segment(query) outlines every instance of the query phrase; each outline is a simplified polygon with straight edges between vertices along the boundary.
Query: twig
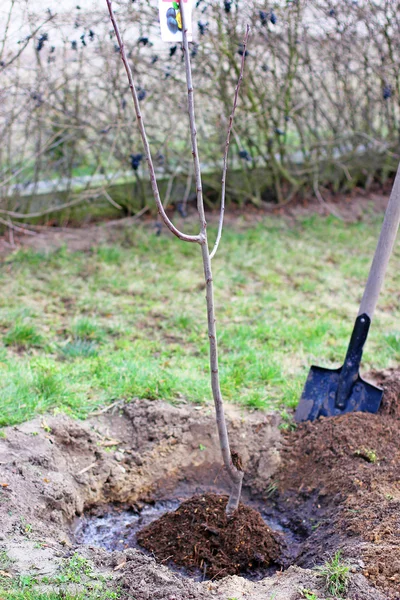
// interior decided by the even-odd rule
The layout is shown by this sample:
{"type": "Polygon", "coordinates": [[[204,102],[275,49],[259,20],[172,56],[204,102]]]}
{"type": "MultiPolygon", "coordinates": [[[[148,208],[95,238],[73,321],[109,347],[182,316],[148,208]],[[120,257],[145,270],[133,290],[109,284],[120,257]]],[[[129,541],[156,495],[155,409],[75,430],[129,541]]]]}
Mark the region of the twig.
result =
{"type": "Polygon", "coordinates": [[[189,167],[184,195],[182,202],[182,209],[185,214],[186,212],[188,199],[189,199],[190,192],[192,183],[193,175],[192,169],[189,167]]]}
{"type": "Polygon", "coordinates": [[[78,204],[83,201],[89,199],[87,198],[81,197],[60,205],[51,207],[42,211],[30,213],[21,213],[13,211],[9,211],[4,209],[0,209],[0,213],[7,215],[15,219],[21,219],[38,218],[44,216],[53,212],[57,212],[64,209],[78,204]]]}
{"type": "Polygon", "coordinates": [[[225,208],[226,186],[226,178],[228,163],[228,157],[230,141],[230,137],[232,129],[234,116],[237,105],[239,91],[242,82],[245,63],[246,51],[250,29],[249,25],[247,25],[245,36],[243,40],[243,49],[240,72],[237,84],[235,90],[233,106],[229,121],[224,154],[222,179],[221,202],[220,214],[217,237],[212,251],[210,255],[210,259],[213,259],[217,251],[221,239],[225,208]]]}
{"type": "Polygon", "coordinates": [[[318,200],[331,214],[337,218],[342,221],[344,220],[333,208],[329,206],[323,198],[319,190],[318,183],[317,175],[315,175],[313,183],[313,186],[314,192],[318,200]]]}
{"type": "Polygon", "coordinates": [[[84,468],[77,473],[76,472],[76,476],[79,476],[85,473],[91,469],[95,466],[96,466],[97,462],[96,460],[95,462],[84,468]]]}
{"type": "Polygon", "coordinates": [[[16,226],[18,225],[13,224],[11,220],[5,220],[0,217],[0,223],[8,227],[10,231],[12,230],[28,235],[37,235],[36,232],[28,230],[28,229],[22,227],[16,226]]]}
{"type": "Polygon", "coordinates": [[[89,416],[98,416],[103,414],[107,412],[116,406],[124,403],[124,400],[119,400],[107,406],[100,410],[89,413],[89,416]]]}
{"type": "Polygon", "coordinates": [[[139,219],[143,214],[150,210],[150,206],[145,206],[139,211],[135,214],[135,215],[120,219],[117,219],[106,222],[103,226],[109,227],[110,226],[121,226],[125,225],[129,223],[132,223],[139,219]]]}
{"type": "Polygon", "coordinates": [[[127,74],[129,85],[134,103],[135,111],[139,129],[144,147],[149,170],[150,177],[153,194],[155,199],[158,211],[161,217],[166,225],[174,235],[183,241],[201,243],[200,235],[187,235],[177,229],[167,216],[161,201],[154,167],[149,144],[147,137],[136,90],[134,83],[131,69],[127,59],[123,42],[115,17],[112,6],[112,0],[106,0],[110,16],[119,46],[121,58],[127,74]]]}
{"type": "Polygon", "coordinates": [[[15,247],[14,237],[14,233],[11,220],[9,216],[8,220],[9,236],[9,242],[12,247],[15,247]]]}
{"type": "Polygon", "coordinates": [[[116,208],[120,210],[122,210],[123,207],[113,200],[106,190],[103,190],[104,195],[110,204],[116,208]]]}
{"type": "Polygon", "coordinates": [[[178,173],[180,169],[180,168],[179,164],[174,171],[170,176],[168,181],[167,188],[165,196],[163,203],[164,208],[166,209],[169,203],[171,195],[173,185],[175,178],[178,173]]]}

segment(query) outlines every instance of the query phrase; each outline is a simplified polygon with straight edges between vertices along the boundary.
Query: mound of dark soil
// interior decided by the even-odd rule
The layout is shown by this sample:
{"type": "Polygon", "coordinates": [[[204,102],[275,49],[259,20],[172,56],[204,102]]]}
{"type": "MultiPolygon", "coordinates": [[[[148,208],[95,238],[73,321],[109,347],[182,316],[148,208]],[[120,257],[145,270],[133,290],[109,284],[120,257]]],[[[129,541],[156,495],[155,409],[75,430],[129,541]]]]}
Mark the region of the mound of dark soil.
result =
{"type": "Polygon", "coordinates": [[[176,511],[168,513],[142,530],[137,537],[139,543],[163,562],[171,561],[190,570],[201,569],[207,578],[215,579],[234,574],[246,572],[278,562],[280,547],[277,535],[267,526],[258,512],[242,503],[231,519],[227,519],[225,511],[228,497],[209,494],[194,497],[182,503],[176,511]]]}
{"type": "Polygon", "coordinates": [[[386,390],[379,414],[351,413],[336,418],[321,418],[312,423],[308,422],[299,425],[295,431],[285,433],[281,454],[282,464],[274,479],[279,491],[277,502],[287,514],[298,514],[311,521],[310,514],[314,519],[314,529],[307,532],[308,537],[302,548],[302,556],[297,558],[297,564],[311,566],[317,555],[325,556],[338,548],[344,548],[347,556],[361,557],[362,572],[373,584],[382,589],[390,600],[400,598],[400,370],[390,370],[373,374],[375,381],[386,390]],[[333,543],[332,548],[328,547],[330,539],[333,543]]]}

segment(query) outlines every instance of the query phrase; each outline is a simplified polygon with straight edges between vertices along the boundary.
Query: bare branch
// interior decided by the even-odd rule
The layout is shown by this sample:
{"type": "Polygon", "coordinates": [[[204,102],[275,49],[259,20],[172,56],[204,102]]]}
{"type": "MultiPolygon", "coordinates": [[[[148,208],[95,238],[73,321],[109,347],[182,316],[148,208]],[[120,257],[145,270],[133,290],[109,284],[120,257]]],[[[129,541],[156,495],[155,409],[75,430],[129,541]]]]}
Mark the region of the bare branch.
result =
{"type": "Polygon", "coordinates": [[[133,100],[139,129],[142,138],[149,170],[152,189],[159,214],[166,225],[174,235],[183,241],[201,243],[200,235],[187,235],[177,229],[168,217],[163,206],[160,196],[155,172],[148,140],[144,125],[137,94],[133,79],[132,72],[127,59],[123,42],[115,17],[112,6],[112,0],[106,0],[110,16],[120,49],[120,54],[126,71],[133,100]]]}
{"type": "MultiPolygon", "coordinates": [[[[3,219],[0,216],[0,223],[6,226],[11,230],[19,232],[24,234],[31,235],[36,235],[36,233],[35,232],[25,228],[17,226],[18,225],[13,224],[11,220],[7,220],[3,219]]],[[[12,245],[14,245],[13,242],[12,245]]]]}
{"type": "Polygon", "coordinates": [[[189,168],[187,176],[186,185],[184,195],[182,201],[182,206],[183,214],[186,214],[187,204],[189,198],[192,182],[193,177],[193,173],[191,168],[189,168]]]}
{"type": "Polygon", "coordinates": [[[220,214],[217,237],[212,251],[210,255],[210,259],[213,259],[217,251],[221,239],[225,208],[226,186],[226,178],[228,162],[228,157],[230,141],[230,137],[232,129],[234,116],[237,105],[239,91],[242,82],[246,55],[246,50],[250,29],[249,25],[247,25],[245,36],[243,40],[242,55],[240,74],[238,80],[235,90],[233,106],[229,121],[225,146],[223,165],[222,181],[221,200],[220,214]]]}
{"type": "Polygon", "coordinates": [[[313,187],[315,195],[320,203],[334,216],[338,219],[342,221],[344,220],[339,214],[338,212],[328,205],[326,201],[323,198],[319,190],[318,182],[318,178],[315,174],[313,185],[313,187]]]}
{"type": "Polygon", "coordinates": [[[215,408],[218,433],[221,451],[225,467],[231,480],[231,491],[226,510],[229,517],[237,508],[239,503],[244,473],[234,464],[229,442],[219,377],[218,349],[217,340],[216,323],[211,263],[209,251],[202,189],[201,172],[198,152],[192,77],[190,59],[184,3],[182,3],[181,8],[186,79],[188,92],[188,109],[196,187],[197,202],[201,231],[201,244],[206,291],[207,314],[210,355],[210,366],[211,384],[215,408]]]}
{"type": "Polygon", "coordinates": [[[34,30],[26,39],[18,51],[8,62],[4,62],[0,66],[0,70],[4,70],[16,61],[21,55],[31,40],[40,30],[43,26],[52,21],[55,15],[51,15],[37,27],[34,30]]]}

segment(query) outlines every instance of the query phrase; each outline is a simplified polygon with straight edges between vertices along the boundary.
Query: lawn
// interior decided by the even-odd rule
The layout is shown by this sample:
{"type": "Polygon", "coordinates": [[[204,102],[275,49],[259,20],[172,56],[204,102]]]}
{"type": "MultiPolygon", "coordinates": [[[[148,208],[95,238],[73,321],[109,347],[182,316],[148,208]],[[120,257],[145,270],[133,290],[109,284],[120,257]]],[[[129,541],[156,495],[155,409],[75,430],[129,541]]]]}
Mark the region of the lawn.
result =
{"type": "MultiPolygon", "coordinates": [[[[152,229],[137,225],[115,245],[95,247],[89,252],[73,252],[64,248],[47,253],[21,249],[5,259],[0,268],[0,426],[15,424],[42,413],[60,411],[80,418],[119,399],[158,398],[181,402],[208,403],[212,401],[208,372],[208,343],[201,258],[198,246],[184,243],[164,234],[157,238],[152,229]]],[[[251,226],[239,222],[226,228],[219,252],[213,262],[220,351],[222,392],[226,400],[251,408],[286,411],[297,404],[310,364],[333,366],[342,363],[383,218],[370,213],[361,221],[349,224],[330,217],[313,216],[290,222],[283,217],[271,217],[251,226]]],[[[400,247],[396,246],[364,356],[364,369],[389,367],[400,361],[400,274],[399,265],[400,247]]],[[[210,228],[210,237],[213,241],[216,229],[210,228]]]]}

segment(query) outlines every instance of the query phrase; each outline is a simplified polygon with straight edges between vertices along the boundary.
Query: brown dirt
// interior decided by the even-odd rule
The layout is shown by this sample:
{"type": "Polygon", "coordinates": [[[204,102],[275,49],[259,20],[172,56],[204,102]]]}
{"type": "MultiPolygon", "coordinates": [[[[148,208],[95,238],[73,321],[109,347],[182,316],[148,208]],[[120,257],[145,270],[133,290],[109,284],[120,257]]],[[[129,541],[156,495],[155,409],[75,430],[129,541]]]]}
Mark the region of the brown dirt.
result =
{"type": "Polygon", "coordinates": [[[339,548],[352,569],[347,600],[398,600],[400,596],[400,410],[400,369],[372,374],[385,388],[384,404],[379,415],[355,414],[303,424],[291,432],[281,432],[277,416],[229,408],[229,426],[245,468],[244,502],[258,507],[289,536],[292,554],[284,564],[284,570],[257,583],[235,576],[212,582],[198,583],[171,572],[152,558],[132,549],[112,553],[77,545],[71,532],[74,519],[92,507],[116,502],[139,508],[144,501],[174,498],[185,499],[194,493],[225,493],[228,488],[221,462],[212,407],[172,406],[162,402],[138,401],[116,406],[109,412],[81,423],[62,416],[42,418],[5,430],[6,438],[0,441],[0,554],[4,549],[15,561],[10,568],[13,574],[31,572],[51,576],[67,554],[75,551],[88,556],[97,568],[110,575],[121,588],[123,600],[134,596],[137,600],[239,599],[264,600],[301,600],[301,588],[313,590],[320,600],[327,597],[322,578],[311,568],[322,563],[339,548]]]}
{"type": "Polygon", "coordinates": [[[359,558],[363,574],[392,600],[400,597],[400,371],[395,369],[373,374],[373,378],[386,389],[380,414],[352,413],[336,418],[321,418],[317,422],[301,424],[296,430],[285,434],[281,454],[282,464],[274,479],[279,490],[278,506],[284,504],[289,514],[291,510],[298,515],[306,511],[314,522],[315,530],[310,532],[297,560],[297,564],[309,565],[319,553],[323,556],[329,546],[328,540],[334,543],[332,549],[342,548],[346,556],[359,558]]]}
{"type": "Polygon", "coordinates": [[[260,567],[268,567],[272,563],[277,563],[280,552],[280,545],[278,537],[264,522],[259,512],[241,503],[231,519],[227,518],[225,510],[228,496],[205,494],[190,499],[182,503],[176,511],[167,513],[143,529],[138,536],[138,542],[163,562],[170,560],[176,564],[191,569],[200,569],[203,573],[204,578],[216,579],[235,574],[248,572],[260,567]]]}

